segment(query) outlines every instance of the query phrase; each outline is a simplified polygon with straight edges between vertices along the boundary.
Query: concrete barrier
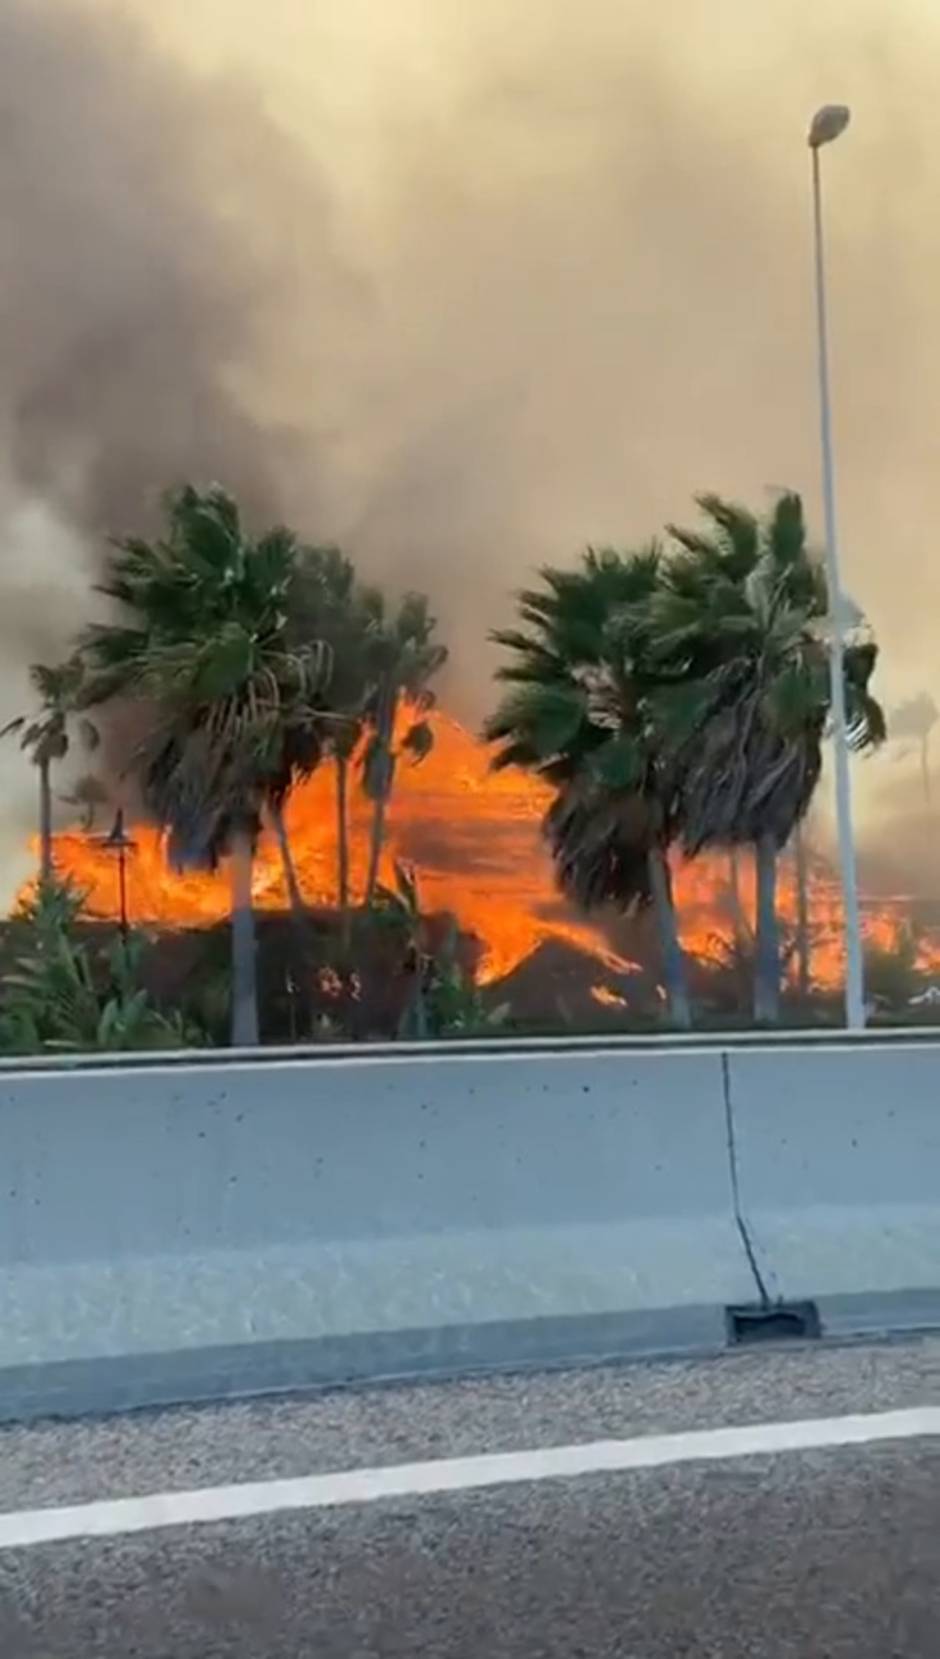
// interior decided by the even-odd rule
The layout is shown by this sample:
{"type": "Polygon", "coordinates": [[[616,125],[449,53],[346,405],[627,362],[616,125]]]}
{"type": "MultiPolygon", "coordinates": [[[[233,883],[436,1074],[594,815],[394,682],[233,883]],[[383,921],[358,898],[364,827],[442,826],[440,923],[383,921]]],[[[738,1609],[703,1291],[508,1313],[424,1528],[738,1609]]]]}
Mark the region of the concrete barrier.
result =
{"type": "Polygon", "coordinates": [[[8,1072],[0,1076],[0,1416],[124,1406],[383,1375],[723,1344],[725,1303],[753,1299],[754,1283],[737,1228],[732,1200],[722,1057],[719,1053],[506,1052],[479,1052],[288,1061],[8,1072]]]}
{"type": "Polygon", "coordinates": [[[740,1210],[757,1266],[771,1297],[816,1300],[824,1332],[842,1335],[940,1326],[940,1044],[928,1043],[904,1048],[873,1043],[849,1053],[845,1049],[730,1053],[726,1062],[740,1210]]]}
{"type": "Polygon", "coordinates": [[[727,1303],[814,1299],[830,1334],[940,1326],[940,1043],[912,1042],[663,1048],[502,1045],[250,1060],[7,1068],[0,1073],[0,1418],[203,1398],[364,1378],[722,1347],[727,1303]]]}

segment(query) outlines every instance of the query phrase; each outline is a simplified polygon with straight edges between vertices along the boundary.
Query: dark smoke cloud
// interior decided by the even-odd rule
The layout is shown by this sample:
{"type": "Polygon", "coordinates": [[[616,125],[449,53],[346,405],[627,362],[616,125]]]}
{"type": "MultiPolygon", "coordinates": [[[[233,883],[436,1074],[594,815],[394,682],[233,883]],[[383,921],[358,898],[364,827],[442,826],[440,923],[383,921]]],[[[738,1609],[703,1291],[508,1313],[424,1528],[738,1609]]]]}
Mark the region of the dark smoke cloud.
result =
{"type": "Polygon", "coordinates": [[[53,0],[6,0],[0,18],[0,345],[4,367],[0,399],[10,468],[21,489],[55,505],[71,520],[99,531],[138,522],[160,491],[180,476],[229,478],[258,511],[280,507],[278,473],[302,463],[302,437],[256,417],[245,375],[272,372],[265,360],[265,328],[275,306],[286,299],[296,309],[301,273],[311,305],[322,301],[324,261],[304,224],[315,226],[320,249],[328,239],[328,214],[312,164],[275,130],[248,93],[192,80],[128,20],[53,0]]]}

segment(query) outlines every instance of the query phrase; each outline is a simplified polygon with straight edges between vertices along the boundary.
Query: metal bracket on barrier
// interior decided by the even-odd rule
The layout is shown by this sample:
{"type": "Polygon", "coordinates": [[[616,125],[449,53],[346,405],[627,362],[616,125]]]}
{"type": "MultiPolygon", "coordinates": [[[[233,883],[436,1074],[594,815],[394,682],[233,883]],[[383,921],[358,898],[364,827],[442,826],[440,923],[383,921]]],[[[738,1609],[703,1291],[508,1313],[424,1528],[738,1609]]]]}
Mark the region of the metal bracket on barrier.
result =
{"type": "Polygon", "coordinates": [[[730,1306],[725,1309],[726,1325],[729,1344],[735,1346],[755,1345],[759,1343],[795,1340],[813,1340],[821,1337],[821,1324],[817,1306],[813,1301],[795,1302],[780,1302],[774,1303],[730,1306]]]}

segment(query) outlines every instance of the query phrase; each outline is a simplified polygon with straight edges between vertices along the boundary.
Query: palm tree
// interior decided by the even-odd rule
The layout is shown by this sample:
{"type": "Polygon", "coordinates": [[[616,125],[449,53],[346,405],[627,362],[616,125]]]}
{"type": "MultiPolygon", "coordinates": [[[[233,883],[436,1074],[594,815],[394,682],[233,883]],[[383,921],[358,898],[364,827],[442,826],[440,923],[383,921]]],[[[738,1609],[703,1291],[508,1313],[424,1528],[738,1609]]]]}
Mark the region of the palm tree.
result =
{"type": "Polygon", "coordinates": [[[423,595],[406,593],[395,616],[387,617],[381,595],[374,593],[369,597],[372,610],[368,650],[368,676],[373,686],[364,712],[368,738],[363,757],[363,785],[373,805],[365,902],[371,908],[375,897],[385,833],[385,820],[398,760],[406,754],[419,763],[433,747],[433,731],[423,716],[435,703],[429,683],[447,661],[447,648],[433,639],[436,622],[423,595]],[[396,745],[394,741],[399,711],[403,702],[420,717],[412,722],[396,745]]]}
{"type": "MultiPolygon", "coordinates": [[[[19,716],[9,721],[0,731],[0,737],[20,733],[20,746],[37,768],[39,780],[39,798],[40,882],[46,886],[53,878],[53,846],[51,773],[53,764],[65,760],[70,748],[69,722],[78,707],[84,675],[82,659],[75,654],[56,666],[33,664],[29,671],[30,680],[39,701],[38,711],[31,717],[19,716]]],[[[87,718],[80,718],[79,728],[85,747],[92,751],[100,741],[97,727],[87,718]]]]}
{"type": "Polygon", "coordinates": [[[425,1040],[429,1034],[428,1022],[427,989],[432,960],[426,949],[417,874],[413,866],[397,860],[394,866],[394,888],[378,886],[376,896],[390,919],[401,927],[403,935],[403,973],[411,985],[398,1024],[398,1037],[425,1040]]]}
{"type": "MultiPolygon", "coordinates": [[[[319,697],[316,738],[301,774],[307,776],[325,755],[333,757],[336,773],[338,890],[344,940],[348,943],[349,898],[348,768],[362,737],[366,706],[373,687],[369,674],[368,644],[375,614],[382,602],[373,589],[359,587],[352,562],[337,548],[308,545],[299,547],[287,618],[287,640],[292,650],[302,650],[312,641],[320,641],[329,648],[331,663],[329,685],[319,697]]],[[[303,920],[305,909],[281,806],[272,804],[270,814],[281,853],[294,920],[303,920]]]]}
{"type": "Polygon", "coordinates": [[[265,809],[277,818],[294,782],[311,771],[320,758],[319,704],[329,672],[329,650],[318,640],[291,647],[286,630],[298,560],[298,545],[291,531],[278,527],[254,539],[245,532],[236,503],[218,485],[202,492],[187,484],[167,498],[167,533],[154,544],[135,538],[116,543],[101,591],[120,607],[121,620],[87,628],[81,642],[92,674],[84,698],[90,704],[118,697],[135,701],[145,717],[145,730],[131,757],[147,810],[168,832],[168,854],[175,864],[214,867],[223,855],[229,856],[232,888],[232,1043],[256,1044],[258,1035],[252,872],[254,850],[265,809]]]}
{"type": "MultiPolygon", "coordinates": [[[[779,1011],[780,955],[775,901],[777,856],[808,808],[821,772],[823,740],[830,712],[827,587],[822,566],[808,551],[802,504],[797,494],[783,494],[765,521],[715,495],[698,498],[707,523],[704,531],[671,530],[677,550],[663,565],[663,578],[651,603],[656,649],[662,670],[674,678],[664,697],[680,774],[682,841],[690,857],[709,846],[754,846],[757,873],[757,946],[754,999],[755,1020],[773,1022],[779,1011]]],[[[844,661],[849,743],[858,750],[883,740],[884,714],[868,689],[878,652],[873,641],[860,626],[846,644],[844,661]]]]}
{"type": "Polygon", "coordinates": [[[648,618],[650,601],[660,578],[661,554],[656,546],[636,555],[588,550],[576,572],[543,569],[541,588],[522,592],[517,603],[524,628],[498,631],[491,637],[512,655],[497,677],[511,687],[484,729],[487,740],[499,746],[493,764],[498,768],[514,765],[530,770],[554,788],[555,796],[544,823],[561,889],[587,910],[610,902],[626,913],[648,904],[654,908],[661,943],[666,990],[673,1023],[688,1028],[691,1016],[672,897],[668,850],[678,831],[675,779],[657,702],[659,673],[652,660],[648,618]]]}
{"type": "Polygon", "coordinates": [[[344,950],[348,951],[350,940],[350,875],[348,805],[349,765],[363,740],[367,713],[375,698],[379,665],[377,656],[384,614],[383,601],[377,590],[358,584],[353,563],[336,548],[304,548],[301,558],[290,620],[291,637],[298,641],[318,636],[328,643],[332,657],[332,671],[323,709],[321,729],[324,746],[334,761],[336,780],[337,862],[337,890],[344,950]]]}

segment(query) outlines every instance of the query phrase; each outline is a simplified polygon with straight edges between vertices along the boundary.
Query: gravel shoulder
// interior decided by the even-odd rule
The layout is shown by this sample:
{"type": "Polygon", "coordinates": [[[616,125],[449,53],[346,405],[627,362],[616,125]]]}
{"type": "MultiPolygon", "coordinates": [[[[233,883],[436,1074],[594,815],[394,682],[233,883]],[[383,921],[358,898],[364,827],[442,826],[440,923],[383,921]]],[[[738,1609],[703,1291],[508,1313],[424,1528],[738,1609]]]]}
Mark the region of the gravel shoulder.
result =
{"type": "Polygon", "coordinates": [[[812,1345],[745,1351],[706,1361],[632,1364],[586,1370],[465,1379],[457,1382],[372,1388],[303,1398],[292,1397],[0,1430],[0,1510],[21,1509],[415,1461],[720,1426],[873,1412],[940,1403],[940,1337],[841,1347],[812,1345]]]}

